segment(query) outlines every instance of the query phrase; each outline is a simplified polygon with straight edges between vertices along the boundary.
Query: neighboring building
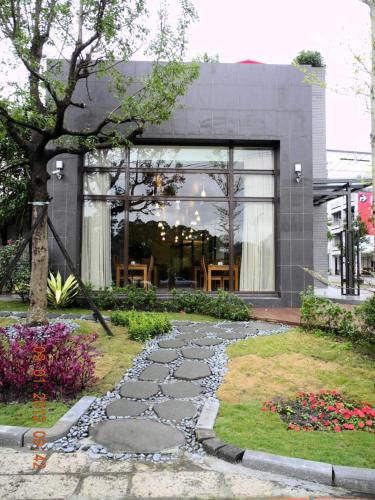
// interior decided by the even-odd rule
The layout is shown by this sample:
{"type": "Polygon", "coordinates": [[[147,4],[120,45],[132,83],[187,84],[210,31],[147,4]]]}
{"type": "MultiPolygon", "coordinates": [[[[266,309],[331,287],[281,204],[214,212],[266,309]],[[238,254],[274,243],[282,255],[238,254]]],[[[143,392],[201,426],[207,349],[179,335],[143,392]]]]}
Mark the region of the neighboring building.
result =
{"type": "MultiPolygon", "coordinates": [[[[359,152],[335,150],[327,150],[327,170],[329,179],[338,179],[357,180],[370,179],[372,175],[371,158],[371,152],[359,152]]],[[[351,209],[353,221],[359,216],[366,225],[368,235],[360,246],[360,265],[361,271],[366,271],[370,269],[374,269],[373,254],[374,236],[374,229],[371,218],[372,214],[372,188],[351,194],[351,209]]],[[[345,197],[340,197],[327,202],[327,211],[328,229],[330,236],[328,243],[328,270],[330,275],[340,275],[340,248],[341,242],[340,235],[346,226],[346,201],[345,197]]]]}
{"type": "MultiPolygon", "coordinates": [[[[326,206],[313,207],[313,177],[326,177],[325,112],[325,90],[302,83],[304,75],[294,67],[281,65],[202,63],[200,78],[193,84],[170,120],[158,126],[150,126],[130,150],[123,148],[91,154],[83,158],[66,155],[51,162],[50,170],[56,170],[56,161],[63,161],[63,180],[52,175],[49,188],[53,200],[50,207],[50,216],[84,280],[89,281],[97,288],[131,282],[156,284],[158,293],[166,295],[170,288],[214,290],[224,288],[237,292],[257,306],[286,307],[299,306],[299,293],[313,283],[303,266],[326,274],[327,221],[326,206]]],[[[76,98],[88,105],[70,118],[78,126],[94,126],[105,111],[112,109],[114,102],[103,81],[93,80],[78,90],[76,98]]],[[[50,242],[51,267],[67,273],[66,264],[51,237],[50,242]]],[[[151,68],[148,62],[133,62],[122,69],[139,77],[151,68]]]]}

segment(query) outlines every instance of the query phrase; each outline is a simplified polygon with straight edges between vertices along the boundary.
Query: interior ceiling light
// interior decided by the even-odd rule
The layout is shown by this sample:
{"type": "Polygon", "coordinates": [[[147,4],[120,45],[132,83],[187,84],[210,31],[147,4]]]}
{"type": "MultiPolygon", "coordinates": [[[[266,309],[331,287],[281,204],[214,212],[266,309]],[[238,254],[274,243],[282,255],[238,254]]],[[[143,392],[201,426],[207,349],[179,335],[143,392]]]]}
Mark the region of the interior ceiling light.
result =
{"type": "Polygon", "coordinates": [[[206,193],[204,189],[205,188],[202,188],[201,195],[201,197],[206,197],[206,193]]]}

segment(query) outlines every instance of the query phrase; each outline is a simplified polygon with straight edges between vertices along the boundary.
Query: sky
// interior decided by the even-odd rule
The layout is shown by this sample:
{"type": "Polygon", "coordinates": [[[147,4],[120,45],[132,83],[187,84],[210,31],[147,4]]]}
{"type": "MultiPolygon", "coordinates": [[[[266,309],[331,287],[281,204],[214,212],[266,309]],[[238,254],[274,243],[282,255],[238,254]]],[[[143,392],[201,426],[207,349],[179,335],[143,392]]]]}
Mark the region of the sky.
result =
{"type": "Polygon", "coordinates": [[[188,59],[205,52],[211,55],[219,55],[220,62],[234,63],[246,59],[250,59],[271,64],[289,64],[301,50],[318,50],[323,56],[326,64],[327,78],[326,108],[327,118],[327,148],[360,151],[370,151],[370,116],[365,97],[355,94],[355,89],[364,85],[357,78],[366,80],[367,74],[363,71],[356,78],[354,56],[368,57],[370,45],[370,31],[369,8],[359,0],[192,0],[201,19],[190,29],[188,59]]]}

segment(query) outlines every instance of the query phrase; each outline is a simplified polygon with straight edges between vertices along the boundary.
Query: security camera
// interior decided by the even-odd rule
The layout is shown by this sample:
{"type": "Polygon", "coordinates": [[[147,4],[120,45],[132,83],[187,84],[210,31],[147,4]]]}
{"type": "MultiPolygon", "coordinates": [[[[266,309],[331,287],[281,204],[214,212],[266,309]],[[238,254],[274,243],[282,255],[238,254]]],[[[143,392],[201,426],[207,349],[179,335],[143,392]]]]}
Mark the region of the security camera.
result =
{"type": "Polygon", "coordinates": [[[63,176],[63,175],[60,170],[56,170],[52,171],[52,174],[57,176],[55,177],[59,180],[62,180],[63,176]]]}

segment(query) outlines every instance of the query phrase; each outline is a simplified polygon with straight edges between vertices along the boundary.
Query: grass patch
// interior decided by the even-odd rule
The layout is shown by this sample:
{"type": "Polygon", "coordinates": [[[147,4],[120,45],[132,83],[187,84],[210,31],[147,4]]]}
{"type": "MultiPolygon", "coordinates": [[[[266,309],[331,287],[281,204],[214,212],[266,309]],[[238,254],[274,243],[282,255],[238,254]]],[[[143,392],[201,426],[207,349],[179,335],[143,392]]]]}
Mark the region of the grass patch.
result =
{"type": "Polygon", "coordinates": [[[260,412],[263,402],[277,397],[286,398],[293,398],[298,391],[314,392],[324,388],[330,390],[336,389],[345,397],[359,402],[366,401],[375,404],[374,382],[375,370],[375,361],[369,357],[349,349],[347,344],[338,342],[326,337],[316,337],[301,330],[296,329],[284,334],[255,338],[233,344],[226,349],[230,358],[229,370],[218,393],[221,403],[220,413],[216,423],[216,430],[219,437],[232,444],[256,450],[314,460],[326,461],[338,464],[365,467],[375,467],[375,457],[373,453],[375,438],[373,434],[360,431],[347,431],[339,434],[328,432],[295,432],[287,431],[287,426],[276,414],[260,412]]]}

